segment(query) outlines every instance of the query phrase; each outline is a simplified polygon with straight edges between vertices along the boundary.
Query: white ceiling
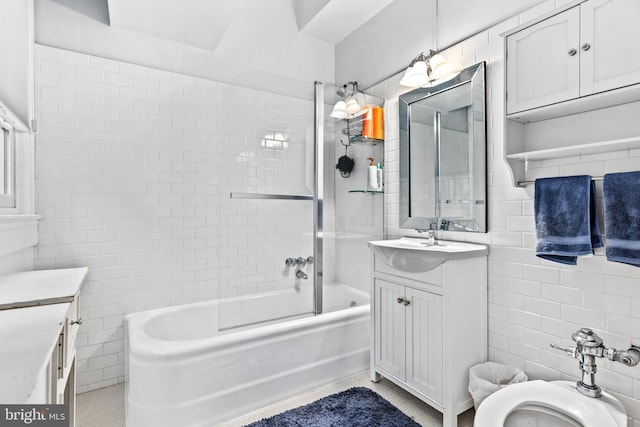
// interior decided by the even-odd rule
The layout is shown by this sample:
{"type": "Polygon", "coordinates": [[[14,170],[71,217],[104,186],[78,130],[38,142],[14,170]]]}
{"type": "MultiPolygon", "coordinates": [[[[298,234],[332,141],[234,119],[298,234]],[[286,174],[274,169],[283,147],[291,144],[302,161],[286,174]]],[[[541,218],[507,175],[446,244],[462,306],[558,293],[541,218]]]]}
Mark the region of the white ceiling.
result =
{"type": "Polygon", "coordinates": [[[222,1],[200,0],[108,0],[110,24],[114,27],[138,32],[160,38],[174,41],[208,50],[214,51],[237,16],[246,0],[222,1]]]}
{"type": "MultiPolygon", "coordinates": [[[[213,0],[108,0],[110,26],[117,28],[132,31],[208,50],[215,51],[233,24],[234,31],[245,32],[255,37],[256,29],[253,23],[240,13],[248,0],[235,0],[229,1],[213,0]]],[[[311,37],[333,44],[337,43],[395,0],[292,0],[288,2],[271,2],[270,7],[270,14],[263,17],[261,24],[275,29],[279,26],[287,25],[291,16],[295,16],[300,32],[311,37]]],[[[273,31],[269,31],[264,35],[268,36],[273,31]]],[[[258,0],[264,2],[270,0],[258,0]]]]}
{"type": "Polygon", "coordinates": [[[319,8],[312,8],[314,1],[304,0],[294,0],[296,9],[296,16],[299,28],[301,32],[315,38],[334,44],[339,42],[395,0],[320,0],[324,4],[319,8]],[[305,16],[303,8],[311,12],[305,16]],[[309,19],[308,15],[312,15],[309,19]]]}

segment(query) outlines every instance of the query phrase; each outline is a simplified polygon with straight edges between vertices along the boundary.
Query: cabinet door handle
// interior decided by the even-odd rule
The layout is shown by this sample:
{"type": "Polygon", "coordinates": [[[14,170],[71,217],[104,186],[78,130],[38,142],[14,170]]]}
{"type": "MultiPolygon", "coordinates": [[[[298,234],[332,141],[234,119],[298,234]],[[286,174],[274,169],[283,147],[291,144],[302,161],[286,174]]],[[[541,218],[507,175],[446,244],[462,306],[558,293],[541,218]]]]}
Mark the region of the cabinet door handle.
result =
{"type": "Polygon", "coordinates": [[[401,303],[405,306],[407,306],[411,303],[410,302],[409,300],[405,300],[401,303]]]}
{"type": "Polygon", "coordinates": [[[588,51],[591,47],[592,46],[588,43],[584,43],[581,47],[582,50],[584,51],[588,51]]]}
{"type": "Polygon", "coordinates": [[[69,323],[71,323],[71,325],[76,325],[74,324],[81,325],[83,324],[83,319],[81,318],[77,319],[79,320],[73,320],[69,323]]]}
{"type": "Polygon", "coordinates": [[[401,304],[402,303],[404,302],[404,299],[399,297],[398,299],[397,297],[397,303],[401,304]]]}
{"type": "Polygon", "coordinates": [[[573,48],[568,51],[569,56],[575,56],[577,54],[577,50],[573,48]]]}

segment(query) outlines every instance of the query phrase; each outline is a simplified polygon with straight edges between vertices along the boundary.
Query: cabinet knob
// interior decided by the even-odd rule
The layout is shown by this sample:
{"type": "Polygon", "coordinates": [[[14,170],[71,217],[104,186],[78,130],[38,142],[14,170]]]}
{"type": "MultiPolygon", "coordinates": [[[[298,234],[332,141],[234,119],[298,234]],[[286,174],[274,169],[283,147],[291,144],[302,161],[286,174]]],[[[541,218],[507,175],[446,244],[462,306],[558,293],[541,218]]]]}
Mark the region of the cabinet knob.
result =
{"type": "Polygon", "coordinates": [[[397,298],[397,303],[401,304],[402,302],[403,304],[404,299],[402,298],[397,298]]]}
{"type": "Polygon", "coordinates": [[[410,303],[410,301],[408,300],[404,300],[403,303],[404,306],[408,306],[410,303]]]}
{"type": "Polygon", "coordinates": [[[397,298],[397,303],[402,304],[405,306],[408,306],[410,303],[411,302],[402,298],[397,298]]]}
{"type": "Polygon", "coordinates": [[[81,325],[83,324],[83,319],[81,318],[77,319],[79,320],[73,320],[69,323],[72,325],[76,325],[74,324],[81,325]]]}
{"type": "Polygon", "coordinates": [[[569,56],[575,56],[577,54],[577,50],[573,48],[568,51],[569,56]]]}
{"type": "Polygon", "coordinates": [[[581,47],[582,50],[584,51],[588,51],[591,47],[592,46],[588,43],[584,43],[581,47]]]}

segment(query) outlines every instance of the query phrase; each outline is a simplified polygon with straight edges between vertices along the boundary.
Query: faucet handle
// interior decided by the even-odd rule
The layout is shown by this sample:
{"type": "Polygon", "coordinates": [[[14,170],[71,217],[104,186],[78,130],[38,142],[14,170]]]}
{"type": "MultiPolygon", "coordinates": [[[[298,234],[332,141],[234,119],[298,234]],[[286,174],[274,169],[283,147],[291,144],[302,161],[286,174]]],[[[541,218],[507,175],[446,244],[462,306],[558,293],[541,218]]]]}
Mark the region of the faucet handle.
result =
{"type": "Polygon", "coordinates": [[[565,347],[552,343],[551,342],[550,347],[554,349],[563,351],[564,352],[568,355],[574,358],[576,357],[576,348],[570,347],[565,347]]]}
{"type": "Polygon", "coordinates": [[[296,265],[296,259],[294,258],[287,258],[285,262],[287,267],[295,267],[296,265]]]}

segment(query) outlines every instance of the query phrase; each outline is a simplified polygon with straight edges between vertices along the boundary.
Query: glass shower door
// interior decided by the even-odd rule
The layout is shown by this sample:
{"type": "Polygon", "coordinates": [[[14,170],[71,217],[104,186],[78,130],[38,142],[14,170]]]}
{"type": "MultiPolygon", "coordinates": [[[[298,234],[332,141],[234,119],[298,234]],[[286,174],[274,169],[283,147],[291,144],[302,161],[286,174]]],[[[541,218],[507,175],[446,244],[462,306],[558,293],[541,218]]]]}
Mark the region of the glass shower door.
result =
{"type": "Polygon", "coordinates": [[[225,147],[233,175],[221,183],[219,202],[219,252],[218,256],[219,330],[225,330],[306,316],[322,311],[322,231],[323,187],[322,183],[324,107],[322,100],[322,83],[316,83],[314,101],[254,91],[255,105],[244,106],[242,119],[253,127],[244,138],[227,140],[225,147]]]}

